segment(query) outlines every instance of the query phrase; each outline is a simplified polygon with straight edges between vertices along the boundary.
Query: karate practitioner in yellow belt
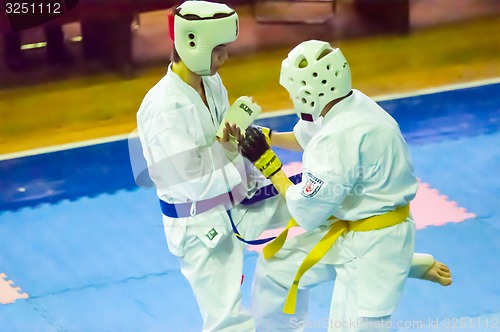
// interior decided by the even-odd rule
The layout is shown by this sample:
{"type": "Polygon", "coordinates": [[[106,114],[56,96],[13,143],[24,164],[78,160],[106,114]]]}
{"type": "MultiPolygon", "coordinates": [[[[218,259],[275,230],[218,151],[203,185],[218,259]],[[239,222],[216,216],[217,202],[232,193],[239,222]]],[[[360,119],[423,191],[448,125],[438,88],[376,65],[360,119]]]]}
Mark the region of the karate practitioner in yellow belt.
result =
{"type": "MultiPolygon", "coordinates": [[[[415,195],[418,184],[406,144],[394,119],[371,99],[351,86],[350,67],[340,50],[325,42],[313,40],[301,43],[291,51],[282,64],[280,82],[288,91],[300,120],[282,146],[304,151],[302,183],[294,185],[281,169],[281,161],[270,148],[269,142],[280,137],[269,138],[269,131],[250,126],[239,145],[241,153],[252,162],[273,184],[286,200],[288,208],[293,218],[284,232],[264,249],[264,258],[259,258],[253,288],[254,302],[253,309],[258,331],[272,331],[303,328],[308,306],[302,303],[299,312],[295,311],[299,291],[330,278],[336,278],[328,328],[337,331],[387,331],[387,322],[399,303],[406,279],[411,272],[415,235],[415,225],[410,215],[409,204],[415,195]],[[298,225],[308,231],[285,243],[288,228],[298,225]],[[296,315],[287,319],[281,312],[284,303],[284,313],[296,315]],[[305,285],[301,286],[301,279],[307,278],[305,285]]],[[[443,266],[441,284],[450,284],[451,280],[447,267],[443,266]]]]}

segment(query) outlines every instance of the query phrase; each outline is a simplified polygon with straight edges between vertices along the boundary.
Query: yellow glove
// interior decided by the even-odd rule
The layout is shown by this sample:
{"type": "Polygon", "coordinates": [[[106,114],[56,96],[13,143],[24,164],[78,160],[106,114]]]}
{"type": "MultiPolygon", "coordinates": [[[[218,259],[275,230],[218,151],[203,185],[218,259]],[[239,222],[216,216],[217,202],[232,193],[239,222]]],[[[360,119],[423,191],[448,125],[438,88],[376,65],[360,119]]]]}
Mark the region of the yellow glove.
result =
{"type": "Polygon", "coordinates": [[[255,167],[267,178],[269,178],[276,173],[282,168],[282,163],[275,153],[269,148],[254,164],[255,167]]]}
{"type": "Polygon", "coordinates": [[[245,132],[245,137],[239,143],[239,147],[242,155],[251,161],[254,165],[267,179],[279,171],[282,167],[282,163],[274,152],[270,148],[268,141],[265,134],[260,129],[255,126],[249,126],[245,132]]]}

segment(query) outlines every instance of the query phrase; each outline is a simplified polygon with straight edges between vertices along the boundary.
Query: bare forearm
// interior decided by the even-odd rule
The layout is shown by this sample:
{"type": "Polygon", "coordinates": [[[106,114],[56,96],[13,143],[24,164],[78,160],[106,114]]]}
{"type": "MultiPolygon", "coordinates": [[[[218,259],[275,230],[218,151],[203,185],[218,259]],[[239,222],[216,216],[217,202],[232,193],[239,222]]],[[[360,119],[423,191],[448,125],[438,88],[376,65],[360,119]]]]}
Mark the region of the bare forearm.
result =
{"type": "Polygon", "coordinates": [[[271,136],[271,144],[272,146],[281,148],[292,151],[303,151],[295,136],[293,132],[273,132],[271,136]]]}

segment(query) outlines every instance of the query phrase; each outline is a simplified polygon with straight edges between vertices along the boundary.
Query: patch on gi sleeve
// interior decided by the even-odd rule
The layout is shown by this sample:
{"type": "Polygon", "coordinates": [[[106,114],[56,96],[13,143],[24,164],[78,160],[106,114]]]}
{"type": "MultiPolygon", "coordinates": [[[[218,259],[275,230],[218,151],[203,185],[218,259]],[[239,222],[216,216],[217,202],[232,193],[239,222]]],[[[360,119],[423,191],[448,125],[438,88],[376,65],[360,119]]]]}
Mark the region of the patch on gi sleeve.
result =
{"type": "Polygon", "coordinates": [[[310,198],[316,195],[316,194],[320,189],[324,182],[324,181],[315,176],[310,173],[306,172],[305,174],[306,176],[306,180],[301,192],[302,195],[307,198],[310,198]]]}

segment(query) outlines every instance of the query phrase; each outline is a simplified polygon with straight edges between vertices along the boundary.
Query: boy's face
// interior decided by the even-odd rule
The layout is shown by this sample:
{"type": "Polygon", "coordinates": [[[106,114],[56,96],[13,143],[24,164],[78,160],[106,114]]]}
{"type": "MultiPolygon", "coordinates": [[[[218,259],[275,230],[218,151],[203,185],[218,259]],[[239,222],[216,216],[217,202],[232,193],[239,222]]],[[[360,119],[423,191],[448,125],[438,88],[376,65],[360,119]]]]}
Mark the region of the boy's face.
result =
{"type": "Polygon", "coordinates": [[[220,68],[228,58],[227,45],[228,44],[224,44],[218,46],[213,49],[211,59],[211,75],[213,75],[217,73],[220,68]]]}

